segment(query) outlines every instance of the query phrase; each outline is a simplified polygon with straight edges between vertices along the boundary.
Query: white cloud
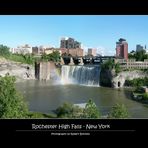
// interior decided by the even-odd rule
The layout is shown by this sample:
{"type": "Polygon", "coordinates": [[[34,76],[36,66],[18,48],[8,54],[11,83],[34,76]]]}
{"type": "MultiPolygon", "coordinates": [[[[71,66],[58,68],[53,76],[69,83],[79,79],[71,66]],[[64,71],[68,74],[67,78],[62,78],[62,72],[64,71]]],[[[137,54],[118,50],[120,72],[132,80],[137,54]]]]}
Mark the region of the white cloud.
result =
{"type": "Polygon", "coordinates": [[[114,56],[115,55],[115,51],[108,49],[106,49],[106,48],[102,46],[98,46],[97,49],[97,53],[102,55],[105,56],[114,56]]]}

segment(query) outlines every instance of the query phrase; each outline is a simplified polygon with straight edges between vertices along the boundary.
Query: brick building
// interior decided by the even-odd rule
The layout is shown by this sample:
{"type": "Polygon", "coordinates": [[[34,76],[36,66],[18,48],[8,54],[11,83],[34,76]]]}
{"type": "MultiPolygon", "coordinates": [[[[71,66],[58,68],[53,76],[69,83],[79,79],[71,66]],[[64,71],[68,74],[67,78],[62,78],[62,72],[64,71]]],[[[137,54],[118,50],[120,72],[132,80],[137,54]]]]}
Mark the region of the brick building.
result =
{"type": "Polygon", "coordinates": [[[72,38],[62,38],[60,42],[60,48],[72,49],[81,48],[81,43],[77,41],[72,38]]]}
{"type": "Polygon", "coordinates": [[[80,48],[75,48],[77,49],[69,49],[69,52],[68,53],[74,57],[77,56],[83,56],[84,54],[84,50],[80,48]]]}
{"type": "Polygon", "coordinates": [[[128,44],[125,39],[121,38],[120,38],[118,42],[116,42],[116,57],[118,58],[122,58],[126,60],[128,60],[128,44]]]}
{"type": "Polygon", "coordinates": [[[88,55],[96,56],[96,51],[98,50],[91,48],[89,48],[88,51],[88,55]]]}

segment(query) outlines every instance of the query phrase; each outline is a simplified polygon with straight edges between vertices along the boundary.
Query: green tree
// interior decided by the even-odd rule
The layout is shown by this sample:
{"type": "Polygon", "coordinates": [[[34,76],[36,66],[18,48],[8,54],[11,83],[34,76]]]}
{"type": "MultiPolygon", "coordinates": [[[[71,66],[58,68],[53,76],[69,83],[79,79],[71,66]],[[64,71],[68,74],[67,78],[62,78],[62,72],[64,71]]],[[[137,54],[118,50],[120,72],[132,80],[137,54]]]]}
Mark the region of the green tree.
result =
{"type": "Polygon", "coordinates": [[[143,100],[148,100],[148,93],[144,93],[143,96],[143,100]]]}
{"type": "Polygon", "coordinates": [[[148,59],[148,55],[147,55],[145,50],[144,49],[140,51],[134,53],[134,51],[132,54],[132,52],[128,54],[128,58],[131,59],[136,59],[136,61],[144,61],[144,59],[148,59]]]}
{"type": "Polygon", "coordinates": [[[9,47],[2,45],[0,45],[0,55],[4,56],[8,56],[10,54],[9,47]]]}
{"type": "Polygon", "coordinates": [[[60,55],[59,51],[53,51],[53,53],[49,54],[49,59],[50,61],[59,62],[60,60],[60,55]]]}
{"type": "Polygon", "coordinates": [[[41,60],[46,61],[48,61],[48,55],[45,53],[43,53],[41,57],[41,60]]]}
{"type": "Polygon", "coordinates": [[[129,117],[129,113],[128,113],[127,109],[124,104],[115,104],[117,105],[113,106],[111,111],[109,115],[109,118],[128,118],[129,117]]]}
{"type": "Polygon", "coordinates": [[[118,63],[116,63],[115,66],[115,71],[117,75],[121,70],[120,64],[118,63]]]}
{"type": "Polygon", "coordinates": [[[114,68],[115,64],[113,59],[110,59],[108,60],[100,66],[102,67],[100,68],[111,70],[114,68]]]}
{"type": "Polygon", "coordinates": [[[80,107],[69,103],[65,103],[61,106],[57,108],[56,113],[58,118],[99,118],[100,116],[100,114],[98,110],[96,105],[95,104],[92,100],[89,100],[84,109],[80,107]]]}
{"type": "Polygon", "coordinates": [[[28,113],[28,109],[26,104],[23,100],[23,97],[19,94],[15,88],[14,81],[15,83],[15,77],[11,77],[7,75],[4,77],[0,77],[0,118],[26,118],[28,113]]]}
{"type": "Polygon", "coordinates": [[[65,102],[62,106],[58,107],[56,110],[57,117],[63,118],[67,118],[71,116],[72,115],[72,111],[73,105],[69,103],[65,102]]]}
{"type": "Polygon", "coordinates": [[[59,62],[60,60],[60,55],[59,51],[53,51],[53,53],[49,54],[44,53],[44,55],[43,53],[41,59],[45,61],[50,61],[59,62]]]}
{"type": "Polygon", "coordinates": [[[99,118],[100,116],[99,110],[98,109],[95,103],[90,99],[87,103],[84,109],[83,114],[83,118],[99,118]]]}

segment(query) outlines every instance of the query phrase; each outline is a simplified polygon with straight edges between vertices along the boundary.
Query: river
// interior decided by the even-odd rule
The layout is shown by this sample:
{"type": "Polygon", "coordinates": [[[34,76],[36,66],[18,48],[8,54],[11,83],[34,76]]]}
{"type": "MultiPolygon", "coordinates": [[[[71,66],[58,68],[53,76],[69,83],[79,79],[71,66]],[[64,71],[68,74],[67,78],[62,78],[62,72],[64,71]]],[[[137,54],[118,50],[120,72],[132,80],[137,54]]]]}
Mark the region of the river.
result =
{"type": "Polygon", "coordinates": [[[131,100],[130,96],[130,92],[129,90],[121,89],[120,90],[116,89],[101,87],[93,87],[74,84],[69,84],[65,85],[59,84],[55,84],[55,82],[51,81],[46,81],[30,80],[28,81],[16,83],[16,87],[23,95],[25,99],[28,103],[29,109],[31,111],[47,113],[49,113],[54,110],[58,107],[65,102],[68,102],[76,104],[81,103],[86,103],[90,98],[95,102],[99,109],[102,115],[105,115],[110,111],[111,107],[117,103],[123,103],[128,109],[131,118],[148,118],[148,107],[138,102],[131,100]]]}

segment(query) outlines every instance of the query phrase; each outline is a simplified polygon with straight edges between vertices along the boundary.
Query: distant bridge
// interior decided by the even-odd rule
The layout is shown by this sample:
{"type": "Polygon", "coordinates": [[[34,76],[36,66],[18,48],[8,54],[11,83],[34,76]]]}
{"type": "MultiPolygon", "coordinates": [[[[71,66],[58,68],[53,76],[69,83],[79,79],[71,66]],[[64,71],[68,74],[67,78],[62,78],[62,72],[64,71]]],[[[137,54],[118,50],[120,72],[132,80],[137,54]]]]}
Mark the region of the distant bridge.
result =
{"type": "Polygon", "coordinates": [[[92,57],[88,57],[84,56],[74,57],[62,56],[61,60],[62,58],[62,63],[66,65],[70,65],[68,64],[73,65],[78,65],[93,64],[100,64],[109,59],[115,59],[115,56],[103,56],[99,57],[99,56],[92,57]]]}

